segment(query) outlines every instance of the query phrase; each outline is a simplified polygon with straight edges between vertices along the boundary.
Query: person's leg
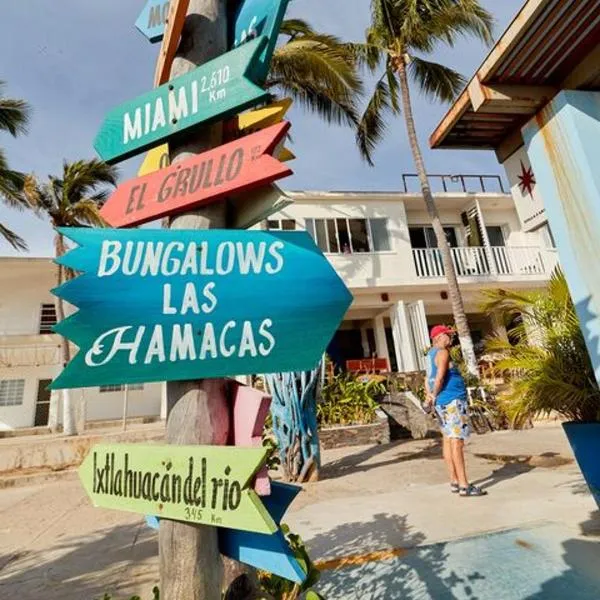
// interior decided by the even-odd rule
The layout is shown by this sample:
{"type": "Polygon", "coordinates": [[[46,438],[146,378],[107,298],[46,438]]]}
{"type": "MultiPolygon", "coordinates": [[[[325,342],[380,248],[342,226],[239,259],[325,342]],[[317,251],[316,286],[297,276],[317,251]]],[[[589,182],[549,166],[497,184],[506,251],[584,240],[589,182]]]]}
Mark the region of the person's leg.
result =
{"type": "Polygon", "coordinates": [[[464,455],[464,440],[455,438],[450,439],[451,453],[454,471],[455,471],[459,484],[461,488],[467,488],[469,484],[466,473],[466,469],[464,455]]]}
{"type": "Polygon", "coordinates": [[[450,438],[444,435],[443,438],[443,457],[447,467],[450,479],[451,484],[459,484],[453,458],[450,438]]]}

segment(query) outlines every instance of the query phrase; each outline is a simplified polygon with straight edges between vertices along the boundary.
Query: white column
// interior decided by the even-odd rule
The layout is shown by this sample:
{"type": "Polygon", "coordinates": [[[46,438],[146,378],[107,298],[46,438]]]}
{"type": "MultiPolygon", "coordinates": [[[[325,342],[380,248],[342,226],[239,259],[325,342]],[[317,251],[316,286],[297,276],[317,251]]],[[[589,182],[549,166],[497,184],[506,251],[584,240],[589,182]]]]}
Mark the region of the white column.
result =
{"type": "Polygon", "coordinates": [[[413,372],[418,370],[418,366],[411,341],[410,327],[405,302],[401,301],[391,307],[391,313],[392,329],[396,354],[398,362],[398,366],[399,372],[413,372]]]}
{"type": "Polygon", "coordinates": [[[167,416],[167,383],[163,382],[161,385],[161,401],[160,416],[161,420],[166,420],[167,416]]]}
{"type": "Polygon", "coordinates": [[[384,317],[381,315],[374,318],[374,329],[376,349],[377,357],[386,359],[391,370],[390,358],[385,329],[384,317]]]}

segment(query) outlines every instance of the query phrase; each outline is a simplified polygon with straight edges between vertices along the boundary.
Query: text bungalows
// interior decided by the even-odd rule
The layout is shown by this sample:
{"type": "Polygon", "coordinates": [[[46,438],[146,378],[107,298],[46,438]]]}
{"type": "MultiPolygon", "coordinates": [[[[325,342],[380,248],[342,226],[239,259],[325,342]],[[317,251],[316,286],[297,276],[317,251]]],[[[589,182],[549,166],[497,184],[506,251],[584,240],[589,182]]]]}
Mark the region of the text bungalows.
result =
{"type": "Polygon", "coordinates": [[[351,296],[334,270],[305,232],[277,232],[218,230],[196,231],[62,229],[62,233],[81,245],[59,261],[82,274],[53,292],[80,309],[54,329],[80,346],[80,351],[52,385],[54,389],[140,382],[179,380],[310,369],[317,363],[351,302],[351,296]]]}
{"type": "Polygon", "coordinates": [[[275,523],[250,485],[254,475],[264,464],[266,454],[263,449],[238,449],[229,447],[136,445],[98,445],[92,448],[79,470],[80,477],[88,494],[96,506],[130,511],[144,514],[148,512],[167,518],[272,534],[276,529],[275,523]]]}
{"type": "Polygon", "coordinates": [[[111,163],[120,161],[166,141],[171,137],[196,125],[230,117],[265,100],[269,94],[253,82],[252,77],[258,57],[267,40],[261,37],[219,57],[133,100],[116,107],[107,115],[95,140],[94,146],[101,159],[111,163]]]}

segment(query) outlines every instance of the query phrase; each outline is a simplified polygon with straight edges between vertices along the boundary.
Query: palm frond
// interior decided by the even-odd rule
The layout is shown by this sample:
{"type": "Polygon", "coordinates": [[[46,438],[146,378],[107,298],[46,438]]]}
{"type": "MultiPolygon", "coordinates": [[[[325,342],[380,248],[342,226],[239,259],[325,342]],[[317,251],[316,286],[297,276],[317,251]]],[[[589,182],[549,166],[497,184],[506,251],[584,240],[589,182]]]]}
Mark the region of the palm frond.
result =
{"type": "Polygon", "coordinates": [[[375,90],[366,108],[358,125],[356,136],[357,144],[364,159],[373,167],[372,153],[384,134],[386,129],[386,113],[392,110],[390,89],[387,81],[387,70],[375,85],[375,90]]]}
{"type": "Polygon", "coordinates": [[[4,83],[0,81],[0,130],[6,131],[13,136],[26,132],[29,120],[30,106],[23,100],[7,98],[1,95],[4,83]]]}
{"type": "Polygon", "coordinates": [[[9,169],[5,156],[0,148],[0,197],[4,203],[13,208],[24,208],[27,204],[22,192],[25,179],[25,174],[9,169]]]}
{"type": "Polygon", "coordinates": [[[105,185],[116,185],[118,177],[118,169],[114,166],[108,164],[98,159],[82,160],[71,163],[65,162],[63,166],[63,177],[60,183],[64,188],[63,193],[64,200],[71,202],[75,202],[79,198],[92,193],[98,186],[105,185]]]}
{"type": "Polygon", "coordinates": [[[472,0],[458,0],[436,12],[429,26],[431,34],[452,47],[458,37],[474,37],[480,40],[486,45],[490,45],[493,41],[493,29],[495,20],[492,14],[480,5],[478,1],[472,0]]]}
{"type": "Polygon", "coordinates": [[[4,238],[14,249],[22,251],[27,251],[28,247],[25,241],[19,236],[0,222],[0,236],[4,238]]]}
{"type": "Polygon", "coordinates": [[[289,36],[290,37],[294,37],[299,34],[308,35],[314,35],[316,32],[308,22],[304,20],[300,19],[285,19],[282,23],[280,30],[280,34],[289,36]]]}
{"type": "Polygon", "coordinates": [[[70,226],[84,226],[107,227],[106,223],[99,213],[99,206],[97,202],[90,198],[82,199],[75,203],[70,205],[68,210],[64,215],[66,221],[65,225],[70,226]]]}
{"type": "Polygon", "coordinates": [[[431,62],[414,56],[410,56],[409,75],[418,85],[424,94],[438,101],[445,102],[451,102],[463,88],[466,82],[463,76],[450,68],[437,63],[431,62]]]}

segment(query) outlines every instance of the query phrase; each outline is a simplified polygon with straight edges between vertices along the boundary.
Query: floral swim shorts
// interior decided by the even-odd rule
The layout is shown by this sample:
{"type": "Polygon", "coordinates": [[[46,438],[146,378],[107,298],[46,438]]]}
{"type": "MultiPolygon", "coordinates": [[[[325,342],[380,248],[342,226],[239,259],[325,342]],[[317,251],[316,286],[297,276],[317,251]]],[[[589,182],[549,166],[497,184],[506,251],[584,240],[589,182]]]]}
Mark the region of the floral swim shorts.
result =
{"type": "Polygon", "coordinates": [[[444,406],[435,405],[435,408],[440,425],[441,432],[444,436],[449,438],[467,440],[470,435],[470,426],[468,414],[468,402],[464,399],[457,399],[444,406]]]}

